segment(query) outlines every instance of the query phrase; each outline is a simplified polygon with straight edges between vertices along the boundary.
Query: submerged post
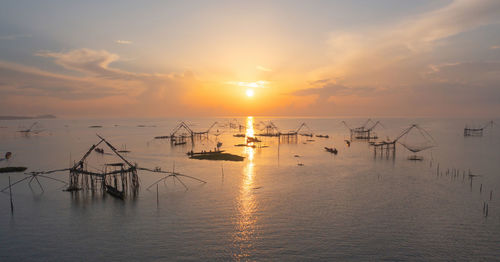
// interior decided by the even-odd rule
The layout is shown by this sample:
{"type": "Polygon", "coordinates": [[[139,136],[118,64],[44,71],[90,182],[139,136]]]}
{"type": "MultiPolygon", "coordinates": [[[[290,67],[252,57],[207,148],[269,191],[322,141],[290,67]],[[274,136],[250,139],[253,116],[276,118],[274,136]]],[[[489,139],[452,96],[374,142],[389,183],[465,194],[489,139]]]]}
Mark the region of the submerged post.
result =
{"type": "Polygon", "coordinates": [[[9,192],[10,200],[11,210],[11,214],[13,214],[14,209],[12,197],[11,182],[10,175],[9,177],[9,192]]]}

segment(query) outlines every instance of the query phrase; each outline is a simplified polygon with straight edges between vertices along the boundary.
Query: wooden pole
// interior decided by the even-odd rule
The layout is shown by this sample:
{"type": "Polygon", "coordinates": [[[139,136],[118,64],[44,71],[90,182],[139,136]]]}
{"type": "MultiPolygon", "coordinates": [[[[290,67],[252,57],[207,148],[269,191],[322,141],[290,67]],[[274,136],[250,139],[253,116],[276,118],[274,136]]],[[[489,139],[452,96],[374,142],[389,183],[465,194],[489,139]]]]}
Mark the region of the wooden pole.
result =
{"type": "Polygon", "coordinates": [[[9,175],[9,194],[10,198],[11,212],[13,215],[14,209],[12,197],[11,184],[11,180],[9,175]]]}
{"type": "Polygon", "coordinates": [[[157,208],[159,204],[159,195],[158,184],[156,184],[156,188],[157,190],[156,189],[157,193],[156,191],[157,195],[156,193],[157,199],[157,208]]]}

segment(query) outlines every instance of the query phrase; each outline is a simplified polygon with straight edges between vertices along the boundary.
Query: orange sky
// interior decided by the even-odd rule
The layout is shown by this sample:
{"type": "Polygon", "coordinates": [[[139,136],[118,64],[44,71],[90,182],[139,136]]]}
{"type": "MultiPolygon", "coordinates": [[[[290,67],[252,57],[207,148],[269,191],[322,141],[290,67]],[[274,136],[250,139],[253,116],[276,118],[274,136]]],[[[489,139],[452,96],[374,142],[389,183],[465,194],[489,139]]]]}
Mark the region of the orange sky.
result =
{"type": "Polygon", "coordinates": [[[1,10],[0,45],[0,115],[29,115],[49,113],[65,117],[131,117],[206,116],[439,116],[497,116],[500,111],[500,35],[491,33],[500,30],[500,3],[496,1],[467,1],[463,0],[422,1],[414,3],[386,0],[376,4],[351,1],[307,2],[258,1],[254,3],[235,3],[230,1],[200,2],[196,5],[181,3],[160,3],[139,6],[135,1],[127,2],[116,12],[117,6],[109,3],[53,3],[26,10],[22,3],[9,3],[1,10]],[[77,19],[70,14],[76,9],[88,10],[77,19]],[[246,95],[249,89],[255,94],[251,97],[246,95]]]}

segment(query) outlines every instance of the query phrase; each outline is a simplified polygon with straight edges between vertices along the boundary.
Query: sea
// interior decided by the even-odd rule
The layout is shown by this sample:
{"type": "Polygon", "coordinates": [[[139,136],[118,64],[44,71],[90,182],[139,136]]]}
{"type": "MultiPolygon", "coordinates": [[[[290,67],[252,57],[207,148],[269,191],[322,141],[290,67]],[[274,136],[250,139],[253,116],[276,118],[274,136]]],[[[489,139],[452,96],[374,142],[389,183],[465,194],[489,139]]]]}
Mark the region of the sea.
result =
{"type": "MultiPolygon", "coordinates": [[[[248,116],[239,118],[76,119],[0,120],[0,158],[11,152],[11,158],[0,160],[0,167],[25,166],[27,170],[20,173],[0,173],[0,221],[0,261],[336,261],[500,261],[500,125],[487,126],[482,136],[464,137],[464,126],[483,126],[491,120],[500,124],[500,119],[430,118],[380,118],[366,123],[367,118],[277,118],[248,116]],[[68,168],[80,160],[90,147],[100,141],[99,134],[118,150],[131,151],[120,155],[138,167],[177,173],[176,177],[163,173],[138,170],[140,187],[137,194],[118,199],[100,189],[66,192],[69,170],[32,177],[33,172],[48,171],[68,168]],[[206,134],[177,146],[167,139],[155,139],[156,136],[168,136],[182,121],[194,132],[210,131],[206,134]],[[245,157],[243,161],[218,161],[190,159],[186,152],[215,151],[218,143],[221,151],[245,157]],[[288,138],[262,137],[249,148],[244,137],[234,137],[235,133],[250,136],[272,131],[272,124],[282,133],[300,130],[297,136],[288,138]],[[415,123],[415,128],[397,141],[395,152],[376,152],[372,142],[391,141],[415,123]],[[368,141],[351,137],[350,128],[362,127],[369,128],[379,121],[372,131],[379,138],[368,141]],[[418,152],[411,152],[405,146],[412,148],[427,148],[418,152]],[[326,151],[325,147],[337,149],[337,155],[326,151]],[[12,186],[9,195],[9,178],[12,183],[26,179],[12,186]],[[30,132],[17,132],[29,128],[35,123],[30,132]],[[415,155],[419,160],[408,160],[415,155]]],[[[104,155],[92,151],[84,165],[90,172],[102,172],[106,163],[122,161],[102,143],[104,155]]],[[[178,134],[190,132],[181,127],[178,134]]]]}

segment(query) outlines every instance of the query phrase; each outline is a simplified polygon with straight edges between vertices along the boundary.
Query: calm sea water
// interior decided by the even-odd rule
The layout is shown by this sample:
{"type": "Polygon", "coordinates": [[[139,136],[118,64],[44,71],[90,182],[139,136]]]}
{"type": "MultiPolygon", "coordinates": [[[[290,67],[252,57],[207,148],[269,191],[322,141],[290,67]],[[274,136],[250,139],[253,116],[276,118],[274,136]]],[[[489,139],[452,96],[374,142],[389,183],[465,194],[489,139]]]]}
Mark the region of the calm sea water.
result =
{"type": "MultiPolygon", "coordinates": [[[[438,146],[420,153],[424,161],[408,161],[409,152],[399,144],[395,158],[376,157],[367,142],[355,141],[348,147],[343,141],[349,138],[349,131],[340,122],[344,120],[353,127],[363,124],[364,119],[280,119],[272,119],[281,130],[294,130],[304,121],[317,134],[329,134],[329,139],[298,136],[297,142],[279,143],[277,138],[263,138],[262,144],[270,147],[253,149],[233,146],[244,142],[244,138],[232,137],[238,131],[216,126],[212,131],[219,129],[221,135],[198,141],[194,145],[172,146],[166,140],[153,140],[153,136],[168,135],[181,119],[39,120],[43,133],[26,137],[15,131],[30,125],[34,121],[0,121],[0,155],[10,150],[14,154],[10,160],[0,162],[0,166],[27,166],[29,171],[66,168],[85,153],[91,145],[98,142],[97,133],[105,137],[118,148],[131,150],[125,157],[143,167],[171,170],[205,180],[205,185],[183,178],[189,190],[171,178],[159,184],[159,200],[157,204],[156,189],[148,192],[147,187],[160,178],[160,174],[139,171],[141,187],[138,198],[122,201],[101,193],[81,192],[74,194],[62,191],[64,185],[52,180],[40,178],[44,191],[34,181],[29,188],[26,181],[13,187],[14,215],[10,213],[9,194],[0,194],[0,261],[62,261],[129,260],[152,261],[175,260],[277,260],[288,261],[321,260],[354,261],[403,260],[483,260],[500,261],[500,126],[487,129],[483,137],[463,138],[463,127],[467,124],[483,124],[487,119],[380,119],[384,126],[376,129],[380,137],[394,137],[411,124],[418,123],[434,137],[438,146]],[[187,159],[186,152],[213,149],[218,141],[223,142],[222,149],[246,157],[243,162],[230,162],[194,160],[187,159]],[[470,170],[475,176],[471,185],[467,176],[463,180],[462,173],[470,170]],[[325,151],[325,146],[338,148],[339,152],[336,156],[325,151]],[[447,175],[447,169],[460,169],[460,176],[447,175]],[[483,212],[483,204],[488,203],[488,217],[483,212]],[[435,174],[438,163],[443,176],[435,174]],[[91,125],[103,125],[97,129],[87,127],[91,125]]],[[[204,131],[213,122],[226,123],[233,119],[185,119],[195,131],[204,131]]],[[[89,163],[90,170],[112,160],[110,156],[91,156],[89,163]]],[[[0,187],[8,186],[8,175],[14,181],[24,178],[23,174],[0,174],[0,187]]],[[[49,175],[55,178],[68,180],[68,172],[49,175]]],[[[254,125],[269,118],[252,118],[254,125]]],[[[240,117],[239,122],[245,124],[249,119],[240,117]]],[[[253,132],[261,132],[256,125],[253,132]]]]}

